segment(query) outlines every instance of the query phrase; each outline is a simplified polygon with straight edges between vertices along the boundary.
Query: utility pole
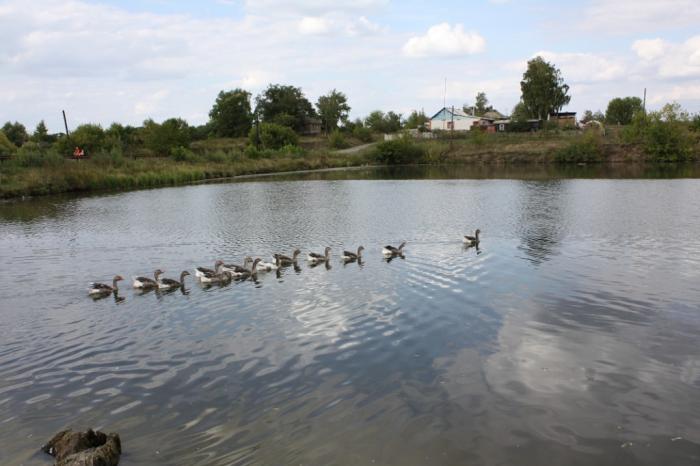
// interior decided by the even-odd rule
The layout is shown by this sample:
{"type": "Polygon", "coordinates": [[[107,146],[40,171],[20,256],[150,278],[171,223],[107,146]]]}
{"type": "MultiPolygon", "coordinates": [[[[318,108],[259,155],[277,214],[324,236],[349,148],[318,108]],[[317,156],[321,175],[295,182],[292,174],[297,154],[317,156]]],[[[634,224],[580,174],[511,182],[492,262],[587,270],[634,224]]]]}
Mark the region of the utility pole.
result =
{"type": "Polygon", "coordinates": [[[70,137],[69,131],[68,128],[66,115],[65,110],[62,110],[62,112],[65,128],[67,138],[68,137],[70,137]]]}
{"type": "MultiPolygon", "coordinates": [[[[446,101],[447,83],[447,79],[445,76],[444,81],[444,85],[443,104],[443,111],[446,111],[446,101]]],[[[443,118],[443,130],[445,130],[446,118],[443,118]]]]}
{"type": "Polygon", "coordinates": [[[648,89],[644,88],[643,106],[643,114],[646,115],[646,100],[647,90],[648,89]]]}
{"type": "Polygon", "coordinates": [[[454,105],[452,106],[451,117],[451,130],[450,145],[450,149],[452,149],[453,140],[454,136],[454,105]]]}

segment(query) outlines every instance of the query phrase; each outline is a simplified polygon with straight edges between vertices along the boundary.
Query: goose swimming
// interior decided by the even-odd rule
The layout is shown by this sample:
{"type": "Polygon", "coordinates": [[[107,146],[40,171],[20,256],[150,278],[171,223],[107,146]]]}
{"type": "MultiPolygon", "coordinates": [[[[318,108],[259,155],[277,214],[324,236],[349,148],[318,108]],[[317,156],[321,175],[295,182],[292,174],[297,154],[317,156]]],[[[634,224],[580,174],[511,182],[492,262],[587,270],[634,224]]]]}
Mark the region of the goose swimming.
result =
{"type": "Polygon", "coordinates": [[[323,255],[316,253],[312,252],[308,253],[307,260],[314,263],[328,261],[330,257],[330,253],[331,249],[330,247],[326,247],[323,255]]]}
{"type": "Polygon", "coordinates": [[[287,256],[280,254],[273,254],[274,259],[280,259],[281,266],[282,265],[293,265],[297,260],[298,255],[302,252],[298,249],[294,249],[292,257],[287,256]]]}
{"type": "Polygon", "coordinates": [[[223,271],[223,263],[218,263],[222,261],[217,261],[216,271],[210,272],[212,271],[205,272],[198,279],[203,283],[218,283],[230,281],[233,277],[233,274],[229,271],[223,271]]]}
{"type": "Polygon", "coordinates": [[[276,259],[275,257],[275,262],[266,262],[261,259],[257,265],[257,271],[266,272],[279,269],[281,265],[281,260],[277,257],[276,259]]]}
{"type": "Polygon", "coordinates": [[[250,277],[254,277],[256,276],[258,271],[257,268],[258,265],[261,260],[260,258],[256,258],[253,262],[252,266],[250,270],[246,270],[242,272],[238,275],[236,277],[237,280],[244,280],[250,277]]]}
{"type": "Polygon", "coordinates": [[[115,293],[118,292],[117,282],[123,280],[123,276],[117,275],[113,277],[112,286],[102,283],[94,282],[90,284],[89,294],[91,295],[115,293]]]}
{"type": "Polygon", "coordinates": [[[217,269],[219,265],[223,265],[223,261],[219,260],[217,260],[214,265],[214,269],[212,269],[205,267],[196,267],[195,271],[195,275],[197,278],[201,278],[203,276],[207,273],[211,274],[215,274],[217,273],[217,269]]]}
{"type": "Polygon", "coordinates": [[[388,256],[393,256],[402,255],[403,253],[403,249],[406,244],[405,240],[397,247],[396,247],[389,245],[385,246],[382,250],[383,255],[388,256]]]}
{"type": "Polygon", "coordinates": [[[154,271],[154,279],[149,278],[144,276],[134,277],[133,286],[134,288],[143,289],[150,289],[158,287],[159,275],[163,274],[163,270],[158,269],[154,271]]]}
{"type": "Polygon", "coordinates": [[[184,280],[185,276],[189,276],[191,274],[186,270],[181,272],[179,281],[174,279],[166,278],[161,279],[158,283],[159,289],[166,289],[179,288],[184,287],[184,280]]]}
{"type": "Polygon", "coordinates": [[[237,277],[245,273],[250,271],[249,264],[253,263],[252,257],[248,256],[244,258],[243,265],[231,264],[222,264],[222,270],[225,271],[231,272],[233,277],[237,277]]]}
{"type": "Polygon", "coordinates": [[[471,246],[478,245],[480,241],[479,237],[480,231],[480,229],[476,229],[474,236],[464,235],[463,239],[463,243],[471,246]]]}
{"type": "Polygon", "coordinates": [[[350,251],[343,251],[341,258],[345,261],[353,261],[361,259],[361,255],[364,248],[363,246],[359,246],[356,253],[354,253],[350,251]]]}

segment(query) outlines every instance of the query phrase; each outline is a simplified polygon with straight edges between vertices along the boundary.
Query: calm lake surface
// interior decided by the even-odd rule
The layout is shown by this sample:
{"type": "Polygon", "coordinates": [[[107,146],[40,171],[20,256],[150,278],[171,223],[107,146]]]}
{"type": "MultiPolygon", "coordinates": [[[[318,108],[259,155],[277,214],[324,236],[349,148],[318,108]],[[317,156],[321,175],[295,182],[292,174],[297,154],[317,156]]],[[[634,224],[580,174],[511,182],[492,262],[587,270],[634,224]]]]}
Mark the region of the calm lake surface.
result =
{"type": "Polygon", "coordinates": [[[82,197],[44,198],[0,206],[0,464],[51,464],[38,448],[60,429],[93,427],[121,433],[124,450],[121,464],[468,465],[700,465],[700,181],[698,168],[653,170],[625,167],[619,170],[579,167],[560,172],[551,168],[457,169],[359,170],[82,197]],[[291,254],[293,248],[321,252],[326,245],[333,248],[330,266],[290,268],[257,276],[258,280],[205,288],[190,279],[187,292],[136,294],[125,280],[118,301],[111,297],[93,302],[86,294],[89,281],[148,274],[159,266],[171,277],[218,259],[240,263],[245,255],[291,254]],[[407,241],[405,258],[384,262],[380,247],[407,241]],[[339,251],[366,246],[364,263],[342,264],[339,251]],[[464,249],[460,237],[478,227],[482,232],[481,248],[464,249]]]}

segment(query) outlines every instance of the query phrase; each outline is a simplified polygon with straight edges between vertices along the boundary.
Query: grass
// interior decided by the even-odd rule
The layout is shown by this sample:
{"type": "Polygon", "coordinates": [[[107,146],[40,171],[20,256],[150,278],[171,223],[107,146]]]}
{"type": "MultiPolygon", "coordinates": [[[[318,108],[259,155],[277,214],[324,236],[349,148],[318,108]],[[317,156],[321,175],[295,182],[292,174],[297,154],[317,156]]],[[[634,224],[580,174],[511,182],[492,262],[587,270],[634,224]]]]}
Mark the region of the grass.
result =
{"type": "MultiPolygon", "coordinates": [[[[543,133],[445,134],[441,139],[413,141],[407,140],[379,144],[357,153],[341,154],[329,148],[327,137],[301,138],[300,144],[307,148],[285,147],[277,151],[259,150],[245,146],[245,139],[212,139],[195,143],[188,148],[175,148],[169,157],[126,157],[119,151],[97,154],[91,159],[76,161],[48,153],[36,153],[30,150],[19,151],[12,160],[0,162],[0,198],[9,198],[71,192],[136,189],[175,185],[245,175],[384,164],[493,164],[611,162],[643,162],[646,158],[643,146],[626,143],[614,131],[604,136],[585,134],[573,131],[543,133]]],[[[353,146],[362,142],[358,139],[348,138],[353,146]]],[[[696,144],[693,150],[698,153],[700,149],[696,144]]]]}
{"type": "Polygon", "coordinates": [[[364,154],[339,155],[311,153],[303,156],[284,156],[273,158],[252,159],[241,157],[234,161],[227,159],[215,162],[203,157],[195,161],[175,161],[170,158],[126,159],[116,164],[110,164],[98,159],[76,161],[68,159],[57,165],[23,167],[11,162],[1,162],[0,167],[0,198],[8,198],[70,192],[85,192],[105,190],[119,190],[158,187],[183,184],[207,180],[244,175],[328,168],[358,166],[368,162],[364,154]]]}

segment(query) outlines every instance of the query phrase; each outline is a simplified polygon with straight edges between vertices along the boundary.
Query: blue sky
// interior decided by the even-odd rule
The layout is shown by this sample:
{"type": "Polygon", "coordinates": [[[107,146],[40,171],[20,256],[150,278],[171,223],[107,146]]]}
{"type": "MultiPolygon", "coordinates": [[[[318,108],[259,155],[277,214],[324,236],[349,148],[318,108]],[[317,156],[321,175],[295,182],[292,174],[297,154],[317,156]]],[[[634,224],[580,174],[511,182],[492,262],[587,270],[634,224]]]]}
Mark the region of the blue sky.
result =
{"type": "Polygon", "coordinates": [[[43,118],[54,132],[61,129],[60,109],[66,109],[73,125],[86,122],[140,124],[145,118],[163,119],[179,115],[194,124],[204,123],[218,90],[242,87],[257,95],[269,82],[300,85],[311,101],[335,87],[348,95],[353,117],[362,117],[374,109],[393,110],[406,114],[415,108],[435,112],[442,106],[444,81],[447,77],[447,103],[456,106],[471,102],[478,91],[485,91],[494,106],[507,114],[520,98],[519,82],[528,59],[540,54],[560,68],[571,89],[572,101],[567,111],[603,110],[611,97],[639,94],[648,87],[650,109],[675,100],[694,113],[700,111],[700,3],[696,0],[628,0],[548,1],[484,0],[428,2],[379,0],[340,2],[325,0],[282,1],[278,0],[135,1],[61,0],[0,0],[0,121],[19,120],[31,128],[43,118]]]}

